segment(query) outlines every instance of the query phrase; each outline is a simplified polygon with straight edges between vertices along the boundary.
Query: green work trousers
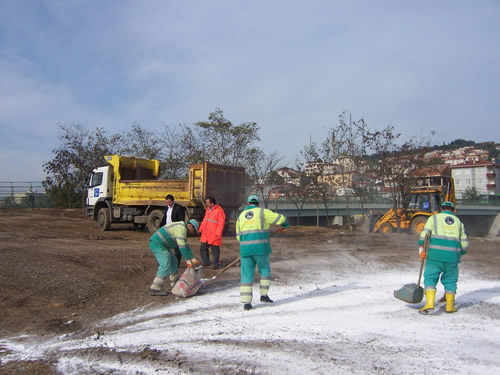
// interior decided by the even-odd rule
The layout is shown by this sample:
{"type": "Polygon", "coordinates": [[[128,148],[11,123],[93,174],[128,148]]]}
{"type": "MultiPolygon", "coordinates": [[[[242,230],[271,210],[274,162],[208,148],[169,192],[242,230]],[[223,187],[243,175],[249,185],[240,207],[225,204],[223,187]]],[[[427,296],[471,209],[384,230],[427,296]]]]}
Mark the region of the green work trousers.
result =
{"type": "Polygon", "coordinates": [[[457,284],[459,273],[458,263],[447,262],[432,260],[427,260],[427,261],[424,273],[424,283],[425,289],[435,289],[440,277],[446,293],[455,294],[457,289],[457,284]]]}
{"type": "Polygon", "coordinates": [[[149,245],[151,250],[155,256],[159,264],[157,275],[164,279],[170,274],[174,274],[178,272],[178,266],[177,259],[170,249],[165,244],[161,244],[150,242],[149,245]]]}
{"type": "Polygon", "coordinates": [[[261,296],[267,296],[269,291],[271,271],[269,260],[269,255],[257,255],[253,256],[249,256],[241,257],[241,273],[240,296],[240,303],[251,303],[252,299],[252,286],[256,265],[260,275],[260,292],[261,296]]]}

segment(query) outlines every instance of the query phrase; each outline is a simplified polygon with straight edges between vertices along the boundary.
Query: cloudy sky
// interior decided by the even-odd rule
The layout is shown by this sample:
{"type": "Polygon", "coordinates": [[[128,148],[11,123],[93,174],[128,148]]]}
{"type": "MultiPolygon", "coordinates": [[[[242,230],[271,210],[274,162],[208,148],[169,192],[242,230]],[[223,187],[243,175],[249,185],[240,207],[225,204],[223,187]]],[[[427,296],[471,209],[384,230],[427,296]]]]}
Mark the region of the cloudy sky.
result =
{"type": "Polygon", "coordinates": [[[438,131],[437,144],[461,138],[477,141],[499,141],[500,95],[500,2],[496,0],[451,0],[418,2],[394,0],[201,1],[71,0],[1,0],[0,5],[0,139],[1,181],[40,181],[45,177],[41,165],[52,158],[52,150],[59,145],[57,124],[82,124],[91,129],[101,127],[110,133],[127,132],[135,121],[150,131],[162,132],[165,125],[192,124],[206,119],[217,106],[234,125],[253,120],[260,126],[261,146],[266,152],[276,151],[291,162],[310,139],[321,141],[329,129],[337,125],[339,113],[350,110],[353,120],[364,118],[369,127],[379,130],[391,124],[405,137],[428,135],[432,131],[438,131]]]}

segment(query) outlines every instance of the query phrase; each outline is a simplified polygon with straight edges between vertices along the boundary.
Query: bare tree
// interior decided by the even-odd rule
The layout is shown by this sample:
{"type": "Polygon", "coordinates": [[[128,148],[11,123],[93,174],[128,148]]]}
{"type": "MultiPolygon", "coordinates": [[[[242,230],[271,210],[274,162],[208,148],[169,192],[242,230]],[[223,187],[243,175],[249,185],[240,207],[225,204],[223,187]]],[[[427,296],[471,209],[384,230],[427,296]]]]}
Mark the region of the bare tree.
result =
{"type": "Polygon", "coordinates": [[[296,170],[298,175],[295,183],[283,183],[282,188],[285,193],[286,199],[292,202],[296,208],[298,212],[297,216],[296,225],[299,225],[302,211],[305,204],[309,198],[311,194],[311,187],[314,186],[310,177],[307,176],[305,169],[305,163],[301,163],[299,159],[296,162],[296,170]]]}
{"type": "Polygon", "coordinates": [[[121,154],[144,158],[151,159],[161,159],[162,153],[162,146],[160,138],[155,132],[149,131],[136,122],[132,123],[132,129],[121,137],[121,146],[119,151],[121,154]]]}
{"type": "Polygon", "coordinates": [[[379,177],[385,184],[389,188],[397,224],[398,232],[401,231],[400,225],[402,216],[406,215],[406,211],[408,207],[410,191],[419,176],[417,172],[423,168],[427,163],[424,158],[424,154],[428,150],[419,138],[413,137],[399,145],[397,142],[401,134],[395,132],[393,126],[388,126],[381,131],[367,131],[367,145],[373,149],[378,158],[378,163],[376,164],[375,171],[379,177]]]}
{"type": "Polygon", "coordinates": [[[357,181],[354,177],[355,173],[360,170],[365,153],[366,143],[366,125],[363,119],[353,122],[350,113],[348,122],[345,118],[347,112],[345,111],[339,115],[339,125],[329,131],[327,139],[322,144],[324,156],[330,161],[338,165],[338,172],[332,182],[333,186],[340,186],[345,199],[348,226],[352,232],[352,227],[349,203],[349,192],[357,181]]]}
{"type": "Polygon", "coordinates": [[[119,135],[108,136],[102,128],[88,130],[81,124],[68,125],[59,123],[61,133],[58,137],[61,143],[59,147],[53,150],[54,158],[43,165],[47,177],[43,183],[51,198],[53,205],[68,207],[83,207],[86,195],[86,184],[89,176],[93,169],[103,164],[105,155],[113,153],[116,149],[120,139],[119,135]]]}
{"type": "Polygon", "coordinates": [[[323,204],[325,210],[327,225],[330,225],[328,206],[328,199],[332,192],[330,185],[329,186],[327,175],[331,174],[330,168],[332,167],[332,163],[327,163],[320,155],[320,150],[315,142],[311,141],[309,145],[304,146],[304,147],[300,154],[304,162],[304,168],[306,175],[310,180],[311,184],[309,189],[310,195],[315,198],[318,205],[320,200],[323,204]]]}
{"type": "Polygon", "coordinates": [[[264,203],[264,207],[268,207],[271,191],[282,184],[282,180],[279,175],[275,172],[279,163],[283,160],[283,156],[279,155],[274,151],[266,155],[263,150],[258,149],[256,153],[253,155],[253,159],[247,172],[249,174],[254,186],[258,191],[262,197],[264,203]]]}
{"type": "Polygon", "coordinates": [[[161,177],[168,179],[180,179],[188,176],[189,164],[200,162],[202,158],[195,156],[199,154],[199,147],[197,147],[197,140],[190,134],[190,129],[183,125],[179,125],[176,127],[171,127],[165,124],[164,128],[164,132],[161,137],[160,142],[162,159],[161,160],[161,177]]]}

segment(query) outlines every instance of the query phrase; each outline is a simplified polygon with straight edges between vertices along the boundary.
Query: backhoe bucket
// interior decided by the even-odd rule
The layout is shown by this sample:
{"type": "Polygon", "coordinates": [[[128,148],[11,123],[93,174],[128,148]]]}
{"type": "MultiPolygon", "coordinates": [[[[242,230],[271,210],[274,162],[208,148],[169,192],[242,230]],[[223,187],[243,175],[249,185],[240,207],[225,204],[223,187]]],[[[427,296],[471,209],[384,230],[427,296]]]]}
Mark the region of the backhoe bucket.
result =
{"type": "Polygon", "coordinates": [[[414,304],[419,303],[423,300],[424,291],[423,287],[419,286],[414,283],[410,284],[406,284],[400,289],[394,291],[394,297],[401,300],[405,302],[414,304]]]}

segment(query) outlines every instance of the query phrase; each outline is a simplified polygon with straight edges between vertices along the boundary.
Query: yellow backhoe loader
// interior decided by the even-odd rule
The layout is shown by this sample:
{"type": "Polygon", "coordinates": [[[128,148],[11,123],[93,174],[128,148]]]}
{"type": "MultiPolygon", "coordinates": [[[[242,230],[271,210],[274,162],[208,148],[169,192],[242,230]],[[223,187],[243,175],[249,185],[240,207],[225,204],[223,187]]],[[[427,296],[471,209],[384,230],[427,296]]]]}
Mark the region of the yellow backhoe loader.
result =
{"type": "Polygon", "coordinates": [[[453,178],[440,176],[438,179],[437,177],[423,179],[421,184],[412,188],[409,195],[409,199],[408,208],[402,208],[397,210],[398,216],[393,208],[382,215],[375,212],[371,212],[370,219],[370,231],[384,234],[388,234],[397,231],[397,221],[399,216],[401,230],[408,231],[417,234],[421,233],[429,216],[440,211],[441,202],[450,201],[456,205],[454,182],[453,178]],[[439,181],[438,185],[434,184],[439,181]]]}

